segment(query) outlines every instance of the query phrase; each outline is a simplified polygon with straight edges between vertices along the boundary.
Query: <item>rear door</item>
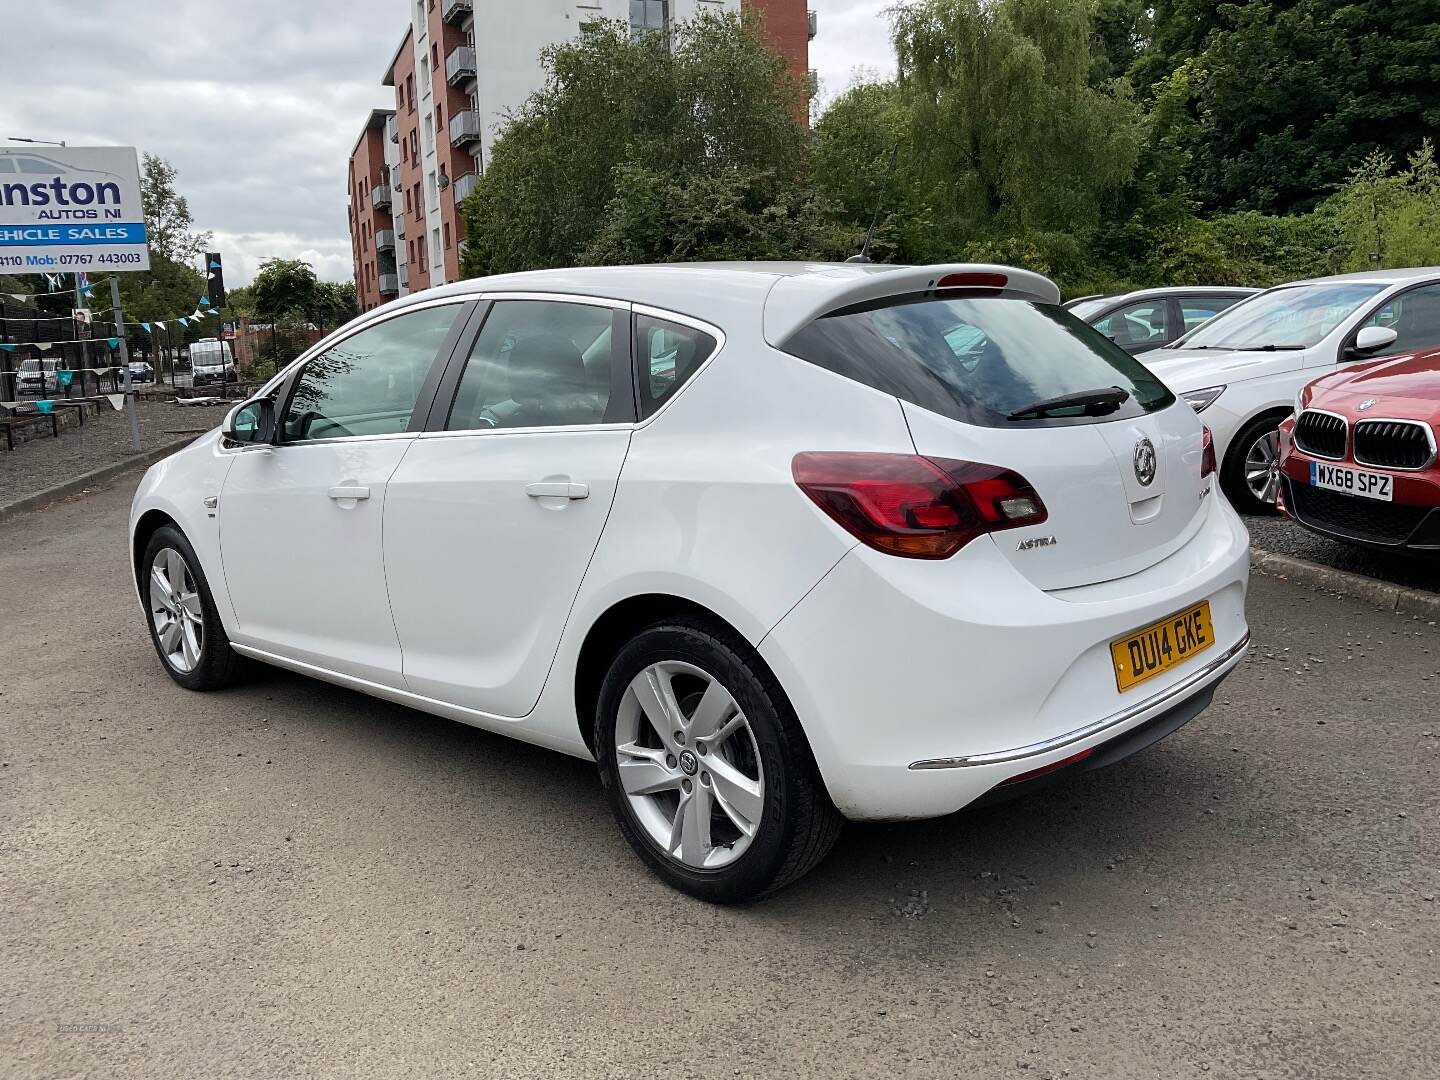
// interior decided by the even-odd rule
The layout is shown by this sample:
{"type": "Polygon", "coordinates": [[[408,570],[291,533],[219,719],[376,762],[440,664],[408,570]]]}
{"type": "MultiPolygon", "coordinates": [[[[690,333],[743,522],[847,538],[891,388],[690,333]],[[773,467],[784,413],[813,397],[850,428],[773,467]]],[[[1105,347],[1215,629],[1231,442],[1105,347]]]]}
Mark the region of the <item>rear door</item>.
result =
{"type": "Polygon", "coordinates": [[[611,301],[532,297],[494,300],[473,343],[461,349],[441,385],[431,421],[390,480],[385,512],[385,578],[403,653],[406,684],[416,693],[503,717],[523,717],[538,700],[576,594],[604,527],[633,429],[636,391],[631,367],[629,305],[611,301]]]}

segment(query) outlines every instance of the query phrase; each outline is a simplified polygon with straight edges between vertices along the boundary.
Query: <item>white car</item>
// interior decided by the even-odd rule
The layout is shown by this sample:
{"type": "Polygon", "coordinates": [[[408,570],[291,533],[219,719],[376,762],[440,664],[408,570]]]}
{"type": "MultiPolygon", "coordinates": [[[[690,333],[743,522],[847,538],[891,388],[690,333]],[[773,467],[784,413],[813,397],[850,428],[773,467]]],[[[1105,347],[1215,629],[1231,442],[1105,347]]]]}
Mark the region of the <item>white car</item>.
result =
{"type": "Polygon", "coordinates": [[[1440,345],[1440,267],[1356,273],[1296,282],[1270,289],[1223,312],[1169,346],[1144,354],[1144,364],[1197,410],[1213,432],[1223,490],[1237,508],[1246,513],[1273,513],[1279,485],[1278,426],[1293,411],[1298,392],[1308,383],[1340,366],[1440,345]]]}
{"type": "Polygon", "coordinates": [[[642,858],[668,883],[711,901],[736,901],[777,889],[809,870],[833,844],[842,819],[923,819],[1033,788],[1060,772],[1105,766],[1165,736],[1198,713],[1246,649],[1247,534],[1229,505],[1212,494],[1213,459],[1200,420],[1137,362],[1059,306],[1056,285],[1030,272],[994,266],[735,264],[547,270],[457,283],[404,298],[363,316],[316,345],[207,436],[148,470],[134,498],[129,535],[139,597],[165,670],[185,688],[223,687],[249,657],[580,757],[594,757],[620,829],[642,858]]]}

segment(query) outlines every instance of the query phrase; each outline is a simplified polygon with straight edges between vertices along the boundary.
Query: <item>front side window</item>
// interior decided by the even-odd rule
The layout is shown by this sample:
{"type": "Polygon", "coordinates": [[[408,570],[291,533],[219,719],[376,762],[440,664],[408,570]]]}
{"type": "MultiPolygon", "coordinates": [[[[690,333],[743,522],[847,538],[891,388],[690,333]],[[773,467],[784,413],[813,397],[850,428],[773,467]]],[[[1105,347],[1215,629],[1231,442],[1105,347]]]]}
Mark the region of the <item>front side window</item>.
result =
{"type": "Polygon", "coordinates": [[[512,429],[597,424],[605,421],[611,395],[613,314],[611,308],[585,304],[538,300],[504,300],[494,303],[466,362],[447,424],[447,430],[512,429]]]}
{"type": "Polygon", "coordinates": [[[1139,302],[1120,308],[1092,325],[1101,333],[1123,347],[1131,345],[1162,345],[1166,340],[1166,320],[1167,302],[1162,299],[1139,302]]]}
{"type": "Polygon", "coordinates": [[[1373,356],[1391,355],[1440,346],[1440,283],[1409,290],[1398,295],[1385,304],[1365,322],[1365,326],[1389,327],[1395,330],[1398,336],[1393,344],[1373,356]]]}
{"type": "Polygon", "coordinates": [[[306,363],[296,383],[283,419],[284,442],[299,442],[406,431],[426,377],[462,306],[458,303],[428,308],[388,319],[352,335],[306,363]]]}
{"type": "Polygon", "coordinates": [[[712,335],[691,327],[645,314],[635,316],[636,352],[639,363],[640,412],[642,418],[652,415],[703,363],[715,349],[718,341],[712,335]]]}
{"type": "Polygon", "coordinates": [[[1268,349],[1304,349],[1315,345],[1366,302],[1383,290],[1383,285],[1351,282],[1331,282],[1281,287],[1260,295],[1222,313],[1177,343],[1178,347],[1226,350],[1268,349]]]}
{"type": "Polygon", "coordinates": [[[1017,422],[1048,423],[1093,422],[1141,415],[1174,403],[1174,395],[1134,358],[1062,307],[1015,299],[990,298],[938,299],[927,294],[913,298],[893,297],[832,312],[801,328],[782,347],[786,352],[874,388],[953,419],[982,426],[1003,427],[1017,422]],[[1087,404],[1031,412],[1036,404],[1071,395],[1097,393],[1111,395],[1102,413],[1087,404]]]}

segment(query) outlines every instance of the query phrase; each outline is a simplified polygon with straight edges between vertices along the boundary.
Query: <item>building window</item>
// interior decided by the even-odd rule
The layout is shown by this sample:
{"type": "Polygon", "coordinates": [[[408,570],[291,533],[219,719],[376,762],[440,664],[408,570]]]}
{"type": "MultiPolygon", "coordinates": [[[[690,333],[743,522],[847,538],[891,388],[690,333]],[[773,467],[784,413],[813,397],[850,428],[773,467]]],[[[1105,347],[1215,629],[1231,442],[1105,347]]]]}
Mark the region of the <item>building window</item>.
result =
{"type": "Polygon", "coordinates": [[[442,103],[437,102],[435,109],[435,123],[437,131],[444,131],[443,108],[442,103]]]}
{"type": "Polygon", "coordinates": [[[434,205],[438,203],[438,190],[436,173],[432,170],[427,174],[427,192],[430,204],[434,205]]]}
{"type": "Polygon", "coordinates": [[[629,4],[631,36],[632,40],[650,32],[665,30],[669,19],[668,0],[630,0],[629,4]]]}
{"type": "Polygon", "coordinates": [[[411,213],[412,207],[411,193],[407,188],[404,193],[404,210],[406,214],[411,213]]]}
{"type": "Polygon", "coordinates": [[[451,235],[449,223],[444,223],[443,226],[444,248],[448,251],[451,247],[451,235]]]}
{"type": "Polygon", "coordinates": [[[440,233],[438,228],[432,230],[432,240],[431,245],[432,247],[438,258],[441,252],[440,243],[440,233]]]}
{"type": "Polygon", "coordinates": [[[413,185],[413,189],[415,212],[415,216],[418,221],[423,216],[424,210],[424,206],[421,193],[421,187],[418,181],[413,185]]]}
{"type": "Polygon", "coordinates": [[[416,111],[415,90],[414,73],[410,72],[406,76],[405,82],[408,111],[412,114],[416,111]]]}
{"type": "Polygon", "coordinates": [[[418,238],[417,254],[420,268],[423,272],[427,263],[425,239],[425,235],[422,232],[418,238]]]}
{"type": "Polygon", "coordinates": [[[432,42],[431,47],[431,65],[434,70],[439,70],[438,47],[438,43],[432,42]]]}

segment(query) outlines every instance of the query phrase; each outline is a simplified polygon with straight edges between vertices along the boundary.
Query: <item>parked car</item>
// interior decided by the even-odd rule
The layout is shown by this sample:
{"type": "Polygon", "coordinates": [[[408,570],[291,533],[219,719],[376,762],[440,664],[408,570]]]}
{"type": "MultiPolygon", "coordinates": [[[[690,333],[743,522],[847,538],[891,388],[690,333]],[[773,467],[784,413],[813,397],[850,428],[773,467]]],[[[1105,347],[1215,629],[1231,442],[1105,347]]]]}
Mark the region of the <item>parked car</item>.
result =
{"type": "Polygon", "coordinates": [[[1299,388],[1336,367],[1440,345],[1440,267],[1374,271],[1301,281],[1271,289],[1228,309],[1168,347],[1145,355],[1145,364],[1201,413],[1214,435],[1222,488],[1237,508],[1246,513],[1273,513],[1279,486],[1278,427],[1291,410],[1299,388]]]}
{"type": "Polygon", "coordinates": [[[1197,714],[1246,649],[1247,533],[1227,503],[1211,495],[1214,459],[1200,419],[1135,360],[1060,307],[1053,282],[1012,267],[761,264],[547,270],[459,282],[405,297],[332,333],[227,415],[224,426],[148,471],[134,496],[129,536],[139,598],[163,667],[179,685],[200,691],[229,684],[250,657],[580,757],[593,757],[618,827],[644,861],[669,884],[709,900],[734,901],[772,891],[804,874],[833,845],[841,819],[917,819],[1028,791],[1064,773],[1106,766],[1164,737],[1197,714]]]}
{"type": "Polygon", "coordinates": [[[133,382],[149,383],[154,381],[154,374],[152,366],[148,362],[141,360],[128,362],[128,369],[130,377],[133,382]]]}
{"type": "Polygon", "coordinates": [[[64,367],[64,362],[56,358],[39,359],[32,357],[24,360],[17,370],[16,380],[19,390],[37,394],[53,393],[59,387],[56,372],[64,367]]]}
{"type": "Polygon", "coordinates": [[[236,381],[237,373],[229,342],[211,338],[198,340],[189,347],[188,354],[192,375],[192,385],[199,386],[204,384],[236,381]]]}
{"type": "Polygon", "coordinates": [[[1440,351],[1436,349],[1356,366],[1318,378],[1302,390],[1295,403],[1295,415],[1281,423],[1281,509],[1306,528],[1339,541],[1380,549],[1440,555],[1440,466],[1437,462],[1436,426],[1440,423],[1440,351]]]}
{"type": "Polygon", "coordinates": [[[1223,286],[1196,286],[1148,289],[1115,295],[1085,296],[1067,302],[1066,307],[1133,355],[1144,353],[1170,343],[1215,315],[1261,290],[1252,288],[1223,286]]]}

